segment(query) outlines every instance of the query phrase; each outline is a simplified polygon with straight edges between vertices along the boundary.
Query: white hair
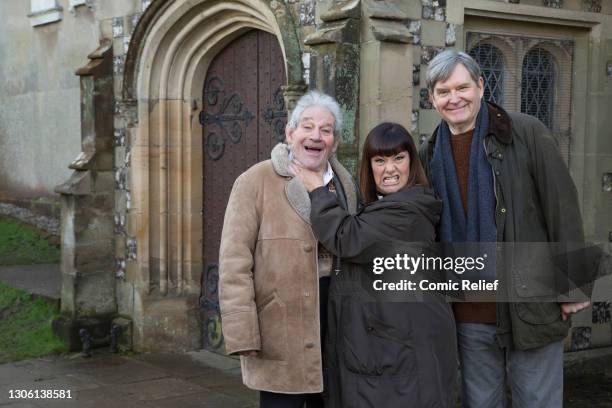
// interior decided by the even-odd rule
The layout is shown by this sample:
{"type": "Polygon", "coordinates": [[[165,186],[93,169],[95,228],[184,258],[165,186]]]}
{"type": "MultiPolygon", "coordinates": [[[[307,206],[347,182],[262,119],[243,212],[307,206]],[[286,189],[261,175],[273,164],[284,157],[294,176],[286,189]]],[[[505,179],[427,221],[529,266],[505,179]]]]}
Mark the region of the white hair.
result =
{"type": "Polygon", "coordinates": [[[343,118],[341,109],[337,101],[330,96],[316,91],[311,91],[301,96],[292,112],[287,125],[289,128],[296,129],[304,110],[314,106],[325,108],[334,116],[334,137],[336,138],[342,133],[343,118]]]}

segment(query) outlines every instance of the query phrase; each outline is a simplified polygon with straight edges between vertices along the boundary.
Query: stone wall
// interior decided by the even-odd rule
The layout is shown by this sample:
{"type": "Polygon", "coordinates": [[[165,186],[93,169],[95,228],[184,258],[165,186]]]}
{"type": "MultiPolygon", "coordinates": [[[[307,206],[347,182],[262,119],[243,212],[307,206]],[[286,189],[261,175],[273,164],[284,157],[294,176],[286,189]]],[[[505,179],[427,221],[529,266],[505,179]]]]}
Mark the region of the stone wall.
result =
{"type": "Polygon", "coordinates": [[[63,9],[58,12],[60,20],[43,25],[31,26],[35,23],[30,14],[30,2],[22,0],[5,0],[0,3],[0,15],[5,16],[6,23],[0,29],[0,199],[52,217],[59,217],[59,211],[53,191],[54,186],[64,181],[69,175],[67,164],[73,160],[79,152],[80,129],[79,100],[79,81],[73,72],[86,61],[86,55],[97,47],[100,34],[93,14],[84,6],[69,11],[68,0],[57,2],[63,9]]]}

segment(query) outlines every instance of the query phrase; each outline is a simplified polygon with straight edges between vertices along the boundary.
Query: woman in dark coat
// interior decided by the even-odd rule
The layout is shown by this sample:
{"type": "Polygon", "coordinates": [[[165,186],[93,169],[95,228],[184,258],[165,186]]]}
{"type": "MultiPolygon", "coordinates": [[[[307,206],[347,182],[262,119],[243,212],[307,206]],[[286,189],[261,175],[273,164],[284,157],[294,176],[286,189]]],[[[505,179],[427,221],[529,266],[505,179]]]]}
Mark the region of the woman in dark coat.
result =
{"type": "Polygon", "coordinates": [[[372,260],[376,257],[394,257],[398,253],[413,256],[427,255],[435,240],[435,226],[439,219],[442,204],[430,190],[410,134],[400,124],[382,123],[369,133],[364,146],[360,171],[360,184],[365,206],[353,216],[341,206],[330,186],[324,186],[321,176],[293,164],[293,171],[304,183],[310,193],[312,228],[320,242],[332,253],[338,257],[332,275],[329,294],[328,329],[326,340],[326,407],[343,408],[360,407],[392,408],[419,407],[453,407],[457,368],[455,325],[451,309],[441,296],[431,293],[372,291],[374,281],[392,282],[400,280],[389,277],[411,278],[415,282],[428,277],[427,272],[410,275],[397,270],[374,274],[372,260]]]}

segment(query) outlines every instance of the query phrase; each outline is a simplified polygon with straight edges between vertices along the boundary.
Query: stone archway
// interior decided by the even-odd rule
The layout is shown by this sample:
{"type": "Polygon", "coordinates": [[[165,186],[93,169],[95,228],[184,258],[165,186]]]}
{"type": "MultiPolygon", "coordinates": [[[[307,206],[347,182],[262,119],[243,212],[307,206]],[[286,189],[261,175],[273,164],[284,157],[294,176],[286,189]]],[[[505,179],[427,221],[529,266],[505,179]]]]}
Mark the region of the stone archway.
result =
{"type": "Polygon", "coordinates": [[[126,216],[128,235],[133,237],[135,254],[126,264],[126,276],[133,284],[134,345],[138,349],[193,349],[201,346],[200,325],[197,301],[200,290],[202,263],[203,218],[202,213],[202,134],[197,115],[203,106],[202,91],[208,67],[216,54],[234,39],[252,29],[266,31],[277,38],[283,53],[287,77],[284,99],[291,99],[303,92],[300,49],[294,25],[284,3],[276,1],[250,0],[218,1],[210,0],[188,1],[169,1],[156,0],[147,10],[136,28],[126,60],[123,91],[125,105],[133,104],[137,119],[136,126],[132,129],[130,182],[131,202],[126,216]]]}

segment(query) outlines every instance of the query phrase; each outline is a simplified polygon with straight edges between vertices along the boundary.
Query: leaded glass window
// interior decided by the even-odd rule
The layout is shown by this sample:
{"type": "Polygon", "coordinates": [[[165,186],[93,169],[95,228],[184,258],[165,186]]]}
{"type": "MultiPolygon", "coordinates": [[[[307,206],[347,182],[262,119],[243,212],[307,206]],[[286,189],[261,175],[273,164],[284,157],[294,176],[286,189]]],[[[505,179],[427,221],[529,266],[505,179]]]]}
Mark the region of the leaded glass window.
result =
{"type": "Polygon", "coordinates": [[[552,55],[547,51],[539,47],[534,47],[524,57],[522,65],[521,96],[521,112],[529,114],[536,117],[542,121],[548,128],[552,128],[554,109],[555,71],[554,61],[552,55]]]}
{"type": "Polygon", "coordinates": [[[484,99],[495,103],[502,106],[504,91],[504,71],[505,65],[503,55],[497,47],[486,43],[484,44],[479,44],[471,49],[469,53],[475,60],[480,65],[484,79],[484,99]]]}
{"type": "Polygon", "coordinates": [[[553,137],[557,140],[562,155],[568,164],[572,135],[571,116],[574,46],[574,41],[570,38],[560,38],[556,31],[550,31],[548,38],[525,35],[517,33],[494,33],[471,30],[467,22],[465,47],[466,51],[480,64],[485,81],[484,98],[497,103],[506,110],[512,112],[524,112],[540,119],[550,130],[553,137]]]}

